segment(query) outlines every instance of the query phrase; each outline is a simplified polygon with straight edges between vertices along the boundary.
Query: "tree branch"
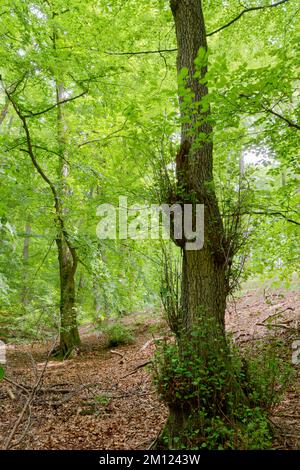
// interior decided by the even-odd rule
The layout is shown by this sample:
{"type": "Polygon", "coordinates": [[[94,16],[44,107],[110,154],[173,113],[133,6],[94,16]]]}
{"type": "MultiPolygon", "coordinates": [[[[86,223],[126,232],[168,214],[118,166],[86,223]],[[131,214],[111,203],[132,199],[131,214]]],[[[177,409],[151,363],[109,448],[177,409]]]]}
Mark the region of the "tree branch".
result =
{"type": "Polygon", "coordinates": [[[278,2],[273,4],[262,6],[246,8],[236,17],[232,20],[226,24],[211,32],[207,34],[207,38],[213,35],[230,26],[237,21],[246,13],[253,11],[264,10],[264,9],[276,7],[281,5],[289,1],[290,0],[281,0],[278,2]]]}
{"type": "Polygon", "coordinates": [[[273,109],[264,107],[263,108],[266,112],[271,114],[277,117],[287,123],[288,126],[291,127],[295,128],[299,130],[300,130],[300,125],[296,124],[298,123],[293,122],[289,119],[274,111],[273,109]]]}
{"type": "Polygon", "coordinates": [[[26,111],[30,114],[26,114],[22,116],[25,118],[29,118],[41,115],[46,113],[60,105],[65,103],[73,101],[85,95],[88,91],[89,90],[86,90],[81,93],[80,94],[73,97],[62,100],[50,106],[42,111],[36,112],[26,111]]]}
{"type": "Polygon", "coordinates": [[[122,131],[125,127],[127,122],[127,117],[124,122],[120,128],[112,132],[106,136],[101,139],[95,139],[86,141],[82,143],[78,144],[78,147],[82,147],[82,146],[97,142],[104,142],[108,140],[114,136],[116,134],[122,131]]]}
{"type": "MultiPolygon", "coordinates": [[[[269,216],[273,217],[274,216],[278,216],[283,218],[287,221],[294,224],[299,225],[300,225],[300,222],[297,221],[288,217],[287,215],[282,212],[278,211],[253,211],[249,210],[251,211],[246,211],[242,212],[239,214],[240,216],[247,215],[263,215],[269,217],[269,216]]],[[[226,214],[227,216],[233,214],[226,214]]]]}
{"type": "Polygon", "coordinates": [[[56,338],[54,343],[47,355],[46,361],[42,370],[39,377],[37,379],[35,384],[24,405],[22,410],[11,431],[4,445],[3,450],[7,450],[13,447],[11,443],[14,436],[22,420],[25,413],[30,406],[34,398],[36,393],[39,388],[45,373],[51,355],[57,338],[56,338]]]}
{"type": "Polygon", "coordinates": [[[155,54],[159,54],[167,52],[175,52],[179,49],[175,48],[171,48],[173,49],[165,49],[153,50],[141,51],[137,51],[117,52],[112,52],[108,51],[104,53],[108,55],[119,56],[129,56],[140,55],[155,54]]]}
{"type": "MultiPolygon", "coordinates": [[[[281,0],[276,3],[268,5],[255,7],[246,8],[236,17],[224,25],[211,32],[206,34],[207,38],[219,32],[235,23],[237,21],[246,13],[253,11],[263,10],[276,7],[288,2],[290,0],[281,0]]],[[[106,55],[123,56],[145,55],[152,54],[159,54],[164,53],[175,52],[179,49],[175,48],[167,49],[136,51],[114,52],[105,52],[106,55]]],[[[177,0],[171,0],[171,8],[175,10],[177,6],[177,0]]]]}
{"type": "Polygon", "coordinates": [[[31,139],[30,132],[26,120],[26,116],[22,114],[16,103],[9,92],[5,88],[5,93],[8,99],[11,103],[15,111],[22,123],[25,132],[27,147],[27,149],[19,149],[22,151],[28,153],[34,166],[41,177],[47,183],[50,188],[53,195],[54,200],[54,204],[56,216],[67,245],[70,251],[73,261],[73,269],[76,270],[77,262],[78,262],[77,257],[76,249],[72,246],[69,235],[65,227],[64,221],[62,215],[60,200],[56,188],[54,184],[45,173],[41,166],[39,164],[35,156],[33,149],[33,145],[31,139]]]}

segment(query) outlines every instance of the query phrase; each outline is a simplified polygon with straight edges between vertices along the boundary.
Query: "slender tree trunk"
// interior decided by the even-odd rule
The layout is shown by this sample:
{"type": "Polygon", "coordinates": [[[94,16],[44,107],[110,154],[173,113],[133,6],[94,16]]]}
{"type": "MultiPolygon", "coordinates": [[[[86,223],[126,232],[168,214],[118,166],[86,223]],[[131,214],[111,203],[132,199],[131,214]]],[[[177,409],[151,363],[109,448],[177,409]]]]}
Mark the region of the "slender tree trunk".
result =
{"type": "Polygon", "coordinates": [[[10,101],[6,98],[4,106],[1,111],[0,114],[0,125],[2,124],[8,112],[9,102],[10,101]]]}
{"type": "Polygon", "coordinates": [[[28,220],[25,227],[25,235],[23,249],[23,267],[22,282],[23,282],[21,294],[21,302],[24,308],[25,310],[25,308],[28,303],[28,270],[29,250],[30,238],[31,230],[31,226],[29,220],[28,220]]]}
{"type": "MultiPolygon", "coordinates": [[[[60,318],[61,322],[59,354],[65,357],[69,355],[72,350],[80,345],[80,338],[78,329],[76,309],[76,294],[75,277],[77,266],[77,256],[76,251],[71,245],[67,235],[61,224],[59,224],[56,242],[58,250],[58,256],[60,275],[60,318]]],[[[58,105],[57,124],[59,148],[60,157],[58,174],[59,180],[59,184],[60,212],[59,216],[64,220],[67,214],[66,201],[69,194],[69,190],[67,181],[69,170],[66,160],[66,154],[65,150],[66,144],[65,134],[66,130],[63,113],[63,105],[58,105]]],[[[57,103],[63,100],[64,94],[64,89],[63,85],[57,85],[57,103]]]]}
{"type": "Polygon", "coordinates": [[[56,241],[58,249],[58,255],[60,274],[60,316],[61,322],[60,329],[60,344],[59,351],[60,355],[67,357],[74,348],[80,345],[80,339],[78,330],[75,300],[75,279],[76,265],[70,255],[69,247],[63,237],[58,237],[56,241]]]}

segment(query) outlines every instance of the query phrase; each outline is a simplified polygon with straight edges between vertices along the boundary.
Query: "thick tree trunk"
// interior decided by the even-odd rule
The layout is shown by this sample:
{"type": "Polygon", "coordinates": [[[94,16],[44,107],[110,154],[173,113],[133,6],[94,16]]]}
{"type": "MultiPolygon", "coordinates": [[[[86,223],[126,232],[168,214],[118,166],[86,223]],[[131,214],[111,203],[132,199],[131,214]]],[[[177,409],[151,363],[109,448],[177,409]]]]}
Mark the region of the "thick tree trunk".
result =
{"type": "MultiPolygon", "coordinates": [[[[183,325],[187,332],[192,329],[198,318],[203,316],[214,317],[217,324],[224,330],[224,318],[228,286],[225,273],[226,263],[224,231],[213,184],[213,154],[212,127],[209,120],[211,111],[201,112],[201,104],[195,109],[187,109],[180,95],[181,114],[183,119],[181,131],[181,143],[187,150],[183,158],[177,159],[177,180],[183,194],[184,202],[191,202],[204,204],[204,228],[205,236],[203,249],[197,250],[187,250],[183,245],[182,270],[183,275],[182,290],[183,325]],[[199,142],[198,135],[204,135],[203,139],[199,142]]],[[[206,65],[202,66],[200,77],[195,78],[195,62],[200,48],[207,49],[205,26],[200,0],[171,0],[171,6],[175,24],[178,49],[177,69],[179,73],[183,67],[188,69],[188,76],[186,85],[191,91],[193,98],[193,103],[199,103],[208,93],[206,85],[200,83],[199,78],[203,78],[206,72],[206,65]]]]}
{"type": "MultiPolygon", "coordinates": [[[[178,49],[177,66],[179,73],[184,67],[189,71],[186,80],[186,88],[192,95],[193,106],[187,107],[183,97],[179,96],[182,120],[181,133],[181,145],[176,161],[177,180],[181,202],[204,204],[204,247],[199,250],[187,250],[184,241],[181,245],[182,251],[182,279],[180,332],[178,336],[179,350],[183,349],[196,328],[201,328],[205,341],[199,341],[197,354],[205,358],[208,348],[219,348],[222,356],[226,350],[225,328],[224,321],[228,283],[226,276],[226,262],[224,232],[213,183],[213,154],[212,127],[210,123],[210,109],[202,113],[200,101],[208,92],[206,85],[200,82],[207,70],[205,64],[201,65],[200,76],[195,77],[196,68],[195,63],[200,48],[207,50],[206,35],[201,0],[171,0],[170,4],[175,22],[178,49]]],[[[180,436],[190,418],[194,403],[185,403],[183,407],[170,406],[170,414],[167,426],[167,432],[172,446],[173,437],[180,436]]]]}

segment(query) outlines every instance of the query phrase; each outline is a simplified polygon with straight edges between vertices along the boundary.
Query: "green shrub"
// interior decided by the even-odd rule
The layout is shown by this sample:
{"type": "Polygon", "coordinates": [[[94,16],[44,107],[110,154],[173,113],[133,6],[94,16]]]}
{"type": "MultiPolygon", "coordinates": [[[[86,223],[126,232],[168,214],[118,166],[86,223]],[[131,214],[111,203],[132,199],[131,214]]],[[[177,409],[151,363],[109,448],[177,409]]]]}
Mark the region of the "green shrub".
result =
{"type": "MultiPolygon", "coordinates": [[[[184,349],[178,347],[176,342],[161,343],[156,352],[154,372],[154,382],[159,393],[164,402],[172,409],[179,410],[187,410],[186,427],[178,437],[171,436],[171,446],[175,444],[176,448],[205,449],[269,449],[272,444],[272,430],[268,416],[271,408],[278,400],[291,375],[291,368],[271,350],[258,351],[255,356],[249,354],[243,355],[237,350],[230,347],[226,353],[231,360],[227,361],[223,351],[218,357],[220,348],[206,349],[206,343],[200,355],[199,352],[199,342],[204,340],[200,333],[195,332],[194,338],[186,341],[184,349]]],[[[165,436],[165,445],[170,448],[170,436],[165,436]]]]}
{"type": "Polygon", "coordinates": [[[134,336],[133,338],[132,332],[129,328],[121,324],[115,324],[109,325],[105,327],[103,332],[105,335],[107,339],[107,343],[108,347],[116,347],[120,345],[129,344],[133,342],[134,340],[134,336]]]}

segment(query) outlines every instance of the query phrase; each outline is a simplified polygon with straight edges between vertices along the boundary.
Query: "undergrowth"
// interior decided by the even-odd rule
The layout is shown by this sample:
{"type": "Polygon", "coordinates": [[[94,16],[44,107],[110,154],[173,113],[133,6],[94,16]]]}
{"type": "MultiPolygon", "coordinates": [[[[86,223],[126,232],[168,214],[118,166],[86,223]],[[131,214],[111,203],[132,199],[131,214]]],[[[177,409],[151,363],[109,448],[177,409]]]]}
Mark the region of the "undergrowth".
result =
{"type": "Polygon", "coordinates": [[[134,337],[132,333],[131,329],[122,324],[115,323],[115,324],[105,326],[103,329],[103,333],[105,334],[107,341],[107,346],[110,347],[116,347],[120,345],[130,344],[134,342],[134,337]]]}
{"type": "Polygon", "coordinates": [[[277,356],[274,348],[262,347],[254,352],[250,349],[241,353],[232,343],[228,348],[226,360],[218,347],[212,350],[202,344],[202,351],[199,355],[199,343],[205,341],[200,331],[196,331],[192,337],[179,348],[176,341],[163,342],[158,345],[154,364],[154,382],[161,397],[170,409],[170,416],[159,443],[164,448],[211,449],[269,449],[272,445],[273,428],[269,416],[273,407],[277,403],[293,375],[291,364],[277,356]],[[181,424],[170,422],[177,415],[183,416],[181,424]]]}

